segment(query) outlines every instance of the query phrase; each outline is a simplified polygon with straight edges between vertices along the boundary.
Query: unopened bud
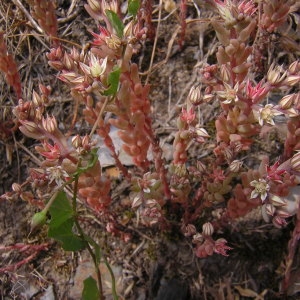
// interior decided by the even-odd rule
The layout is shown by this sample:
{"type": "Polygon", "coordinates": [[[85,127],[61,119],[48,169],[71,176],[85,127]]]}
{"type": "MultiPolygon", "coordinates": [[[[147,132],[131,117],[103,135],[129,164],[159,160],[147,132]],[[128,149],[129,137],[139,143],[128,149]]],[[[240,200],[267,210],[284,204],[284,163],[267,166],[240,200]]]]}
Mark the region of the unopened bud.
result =
{"type": "Polygon", "coordinates": [[[269,194],[269,198],[271,203],[276,207],[277,206],[284,206],[286,205],[286,201],[281,197],[277,196],[278,195],[269,194]]]}
{"type": "Polygon", "coordinates": [[[205,137],[208,138],[209,136],[209,135],[205,129],[204,128],[200,128],[196,126],[195,129],[195,133],[196,131],[197,136],[201,137],[205,137]]]}
{"type": "Polygon", "coordinates": [[[79,75],[74,72],[65,72],[63,73],[62,73],[58,76],[59,78],[60,79],[65,82],[71,81],[70,82],[78,77],[78,76],[79,75]]]}
{"type": "Polygon", "coordinates": [[[299,115],[299,111],[292,107],[292,108],[287,109],[285,112],[288,116],[292,118],[294,117],[298,117],[299,115]]]}
{"type": "Polygon", "coordinates": [[[229,166],[230,171],[235,173],[239,172],[243,163],[244,162],[242,162],[238,160],[234,160],[234,162],[233,160],[229,166]]]}
{"type": "Polygon", "coordinates": [[[201,99],[201,91],[200,86],[192,86],[191,90],[190,91],[188,96],[188,100],[193,104],[196,105],[200,103],[201,99]]]}
{"type": "Polygon", "coordinates": [[[101,0],[103,1],[99,1],[101,2],[102,10],[103,12],[107,12],[105,11],[108,10],[112,11],[117,14],[118,12],[118,2],[116,0],[112,0],[106,1],[108,0],[101,0]]]}
{"type": "Polygon", "coordinates": [[[133,34],[133,21],[131,21],[127,24],[126,25],[123,31],[124,37],[129,38],[131,38],[133,34]]]}
{"type": "Polygon", "coordinates": [[[205,223],[204,223],[202,227],[202,231],[203,235],[210,236],[213,234],[214,230],[213,225],[209,222],[205,223]]]}
{"type": "Polygon", "coordinates": [[[141,206],[142,202],[141,198],[140,196],[136,196],[133,200],[131,207],[134,209],[136,209],[141,206]]]}
{"type": "Polygon", "coordinates": [[[182,226],[182,230],[185,236],[187,237],[193,235],[197,234],[196,233],[196,229],[194,225],[192,224],[187,224],[186,226],[184,225],[182,226]]]}
{"type": "Polygon", "coordinates": [[[288,76],[285,80],[284,83],[289,86],[293,86],[299,83],[300,81],[300,75],[292,75],[288,76]]]}
{"type": "Polygon", "coordinates": [[[12,190],[17,193],[20,193],[22,189],[21,190],[21,185],[17,183],[13,183],[12,186],[12,190]]]}
{"type": "Polygon", "coordinates": [[[292,104],[294,103],[294,99],[296,94],[295,93],[293,94],[287,95],[282,98],[279,102],[279,105],[283,110],[291,108],[292,104]]]}
{"type": "Polygon", "coordinates": [[[57,122],[55,117],[46,117],[48,118],[43,118],[42,120],[42,124],[45,130],[50,133],[54,133],[57,129],[57,122]]]}
{"type": "Polygon", "coordinates": [[[81,62],[79,62],[79,65],[81,69],[86,75],[90,75],[91,73],[91,68],[85,64],[81,62]]]}
{"type": "Polygon", "coordinates": [[[32,101],[35,107],[38,107],[42,105],[43,104],[41,98],[37,93],[37,92],[33,90],[32,101]]]}
{"type": "Polygon", "coordinates": [[[288,69],[291,74],[298,74],[296,73],[300,72],[300,61],[294,61],[289,67],[289,69],[288,69]]]}
{"type": "Polygon", "coordinates": [[[99,10],[100,10],[101,6],[100,5],[101,1],[95,0],[87,0],[88,3],[91,9],[96,12],[99,10]]]}
{"type": "Polygon", "coordinates": [[[75,149],[77,149],[82,146],[82,141],[80,136],[78,135],[76,135],[76,136],[72,138],[72,145],[73,145],[75,149]]]}
{"type": "Polygon", "coordinates": [[[205,165],[200,161],[197,161],[196,166],[197,170],[201,172],[203,172],[207,169],[205,165]]]}
{"type": "Polygon", "coordinates": [[[67,70],[72,70],[74,65],[74,63],[70,56],[65,51],[63,58],[63,63],[67,70]]]}
{"type": "Polygon", "coordinates": [[[46,216],[47,212],[43,211],[37,213],[32,217],[31,224],[31,228],[30,232],[33,232],[38,229],[46,223],[47,218],[46,216]]]}
{"type": "Polygon", "coordinates": [[[267,80],[273,85],[279,84],[280,83],[285,79],[287,72],[283,72],[283,70],[282,66],[278,66],[274,67],[274,64],[272,64],[267,74],[267,80]]]}
{"type": "Polygon", "coordinates": [[[291,166],[294,171],[299,172],[300,172],[300,151],[296,153],[291,159],[291,166]]]}
{"type": "Polygon", "coordinates": [[[222,64],[220,70],[220,74],[223,81],[224,82],[229,83],[231,79],[231,75],[232,76],[228,67],[226,66],[228,65],[222,64]]]}
{"type": "Polygon", "coordinates": [[[265,204],[265,209],[267,214],[271,216],[273,216],[276,210],[276,208],[271,204],[265,204]]]}
{"type": "Polygon", "coordinates": [[[91,141],[89,136],[87,135],[83,137],[82,141],[82,145],[85,150],[89,150],[91,146],[91,141]]]}
{"type": "Polygon", "coordinates": [[[210,102],[214,97],[214,95],[212,94],[205,94],[203,97],[203,101],[206,102],[210,102]]]}
{"type": "Polygon", "coordinates": [[[145,202],[146,207],[152,208],[157,207],[159,206],[158,202],[154,199],[150,199],[146,200],[146,204],[145,202]]]}
{"type": "Polygon", "coordinates": [[[202,243],[204,239],[203,235],[199,233],[195,233],[197,234],[193,235],[193,239],[192,242],[195,243],[202,243]]]}
{"type": "Polygon", "coordinates": [[[41,139],[43,138],[43,134],[42,130],[38,127],[38,125],[33,122],[29,121],[21,121],[20,119],[20,123],[23,125],[19,128],[22,133],[27,136],[36,139],[41,139]]]}

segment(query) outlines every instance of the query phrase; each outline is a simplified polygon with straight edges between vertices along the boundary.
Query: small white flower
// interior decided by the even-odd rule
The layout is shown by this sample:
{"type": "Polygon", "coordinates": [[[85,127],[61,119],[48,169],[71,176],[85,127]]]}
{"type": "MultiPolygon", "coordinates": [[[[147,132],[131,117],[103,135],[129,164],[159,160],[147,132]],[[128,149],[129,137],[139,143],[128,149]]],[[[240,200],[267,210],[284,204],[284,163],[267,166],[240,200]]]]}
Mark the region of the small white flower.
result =
{"type": "Polygon", "coordinates": [[[107,57],[103,60],[102,61],[102,62],[92,54],[90,60],[90,74],[94,77],[96,78],[99,77],[104,74],[105,70],[106,70],[107,62],[107,57]]]}
{"type": "Polygon", "coordinates": [[[275,124],[274,120],[273,120],[275,116],[281,115],[282,113],[278,111],[278,110],[274,108],[274,105],[270,104],[268,104],[258,110],[258,121],[261,126],[263,126],[264,123],[267,123],[273,126],[275,124]]]}
{"type": "Polygon", "coordinates": [[[239,91],[239,87],[238,83],[233,87],[225,82],[223,83],[225,88],[223,91],[218,91],[217,94],[220,98],[225,99],[220,101],[225,104],[231,104],[238,101],[239,99],[237,95],[238,91],[239,91]]]}
{"type": "Polygon", "coordinates": [[[52,167],[48,167],[46,170],[47,173],[49,177],[49,181],[50,185],[54,180],[58,186],[62,186],[65,182],[66,180],[69,176],[67,172],[60,166],[56,166],[52,167]]]}
{"type": "Polygon", "coordinates": [[[267,182],[263,179],[259,179],[259,181],[255,180],[251,182],[250,183],[251,186],[255,188],[254,189],[251,193],[251,198],[253,198],[260,197],[263,203],[267,197],[268,193],[268,192],[270,189],[270,187],[267,182]]]}

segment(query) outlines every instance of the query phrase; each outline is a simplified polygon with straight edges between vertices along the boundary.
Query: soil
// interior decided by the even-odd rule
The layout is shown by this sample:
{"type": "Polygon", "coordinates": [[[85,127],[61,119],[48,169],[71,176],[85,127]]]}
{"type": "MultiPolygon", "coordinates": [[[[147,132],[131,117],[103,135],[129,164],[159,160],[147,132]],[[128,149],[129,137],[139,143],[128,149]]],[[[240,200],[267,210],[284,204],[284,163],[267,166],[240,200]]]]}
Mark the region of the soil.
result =
{"type": "MultiPolygon", "coordinates": [[[[196,258],[191,243],[175,232],[167,232],[162,235],[158,228],[150,229],[131,226],[126,230],[133,236],[128,244],[115,237],[106,234],[104,226],[90,211],[86,211],[81,223],[94,232],[89,232],[95,239],[102,242],[109,253],[108,258],[116,277],[118,291],[122,299],[142,300],[146,299],[169,300],[200,299],[300,299],[300,273],[298,269],[300,258],[299,248],[296,253],[290,287],[286,296],[280,295],[280,285],[282,281],[287,247],[293,227],[293,219],[285,229],[277,229],[259,219],[240,220],[217,233],[226,239],[233,249],[228,257],[216,255],[203,259],[196,258]]],[[[47,238],[46,227],[34,235],[29,236],[31,216],[38,210],[19,199],[8,201],[0,201],[0,269],[16,264],[36,252],[20,252],[15,249],[6,250],[2,247],[20,244],[45,245],[27,263],[11,270],[0,273],[0,299],[39,299],[43,300],[66,299],[80,299],[83,280],[94,273],[92,262],[86,250],[76,253],[63,251],[57,243],[47,238]]],[[[179,17],[177,12],[170,14],[162,9],[162,17],[157,34],[157,44],[152,72],[147,79],[151,86],[151,98],[154,127],[166,152],[166,160],[170,159],[171,155],[170,151],[176,129],[176,119],[191,87],[196,82],[199,69],[206,61],[212,62],[217,44],[212,29],[204,23],[192,23],[188,25],[184,44],[181,49],[178,44],[179,28],[179,17]]],[[[49,107],[49,114],[54,114],[58,119],[62,127],[68,130],[74,108],[69,93],[56,77],[56,72],[48,66],[45,54],[49,51],[46,38],[38,34],[31,26],[16,1],[3,0],[0,6],[0,17],[8,36],[7,43],[19,65],[26,98],[30,99],[32,89],[38,89],[38,82],[54,87],[51,97],[53,101],[49,107]]],[[[11,189],[12,182],[21,183],[26,179],[28,168],[36,166],[29,152],[34,153],[34,143],[17,132],[0,140],[0,196],[11,189]]],[[[57,0],[57,13],[60,20],[59,36],[63,39],[83,46],[91,40],[90,31],[97,31],[97,26],[85,11],[83,1],[57,0]],[[73,3],[75,8],[68,12],[73,3]]],[[[13,93],[5,84],[4,77],[0,77],[0,104],[1,122],[10,121],[14,98],[13,93]]],[[[153,48],[153,41],[147,41],[142,47],[139,55],[135,57],[142,72],[147,73],[153,48]]],[[[125,206],[130,192],[129,186],[124,183],[116,182],[113,197],[125,206]]],[[[211,124],[219,108],[213,103],[201,108],[200,121],[204,124],[211,124]]],[[[101,264],[106,299],[112,299],[110,292],[111,281],[106,267],[101,264]]],[[[249,153],[254,161],[260,151],[265,152],[266,145],[256,146],[249,153]]],[[[270,145],[265,142],[269,147],[267,152],[273,161],[277,156],[277,144],[270,145]]],[[[188,7],[188,19],[197,18],[197,11],[191,2],[188,7]]],[[[155,11],[153,15],[154,24],[157,28],[158,6],[155,0],[155,11]]],[[[196,156],[200,149],[190,148],[191,156],[196,156]]],[[[204,10],[204,18],[209,17],[212,12],[204,10]]],[[[29,7],[21,1],[28,12],[29,7]]]]}

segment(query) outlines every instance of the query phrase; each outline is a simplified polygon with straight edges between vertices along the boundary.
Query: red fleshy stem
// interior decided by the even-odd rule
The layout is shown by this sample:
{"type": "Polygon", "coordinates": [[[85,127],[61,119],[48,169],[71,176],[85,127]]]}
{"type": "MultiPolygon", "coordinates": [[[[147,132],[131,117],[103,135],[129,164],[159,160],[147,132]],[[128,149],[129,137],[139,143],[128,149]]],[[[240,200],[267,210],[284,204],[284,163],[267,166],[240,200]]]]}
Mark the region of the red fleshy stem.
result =
{"type": "Polygon", "coordinates": [[[180,48],[182,49],[184,40],[185,39],[186,27],[186,23],[187,5],[187,1],[185,0],[181,0],[180,7],[180,15],[181,29],[179,43],[180,48]]]}

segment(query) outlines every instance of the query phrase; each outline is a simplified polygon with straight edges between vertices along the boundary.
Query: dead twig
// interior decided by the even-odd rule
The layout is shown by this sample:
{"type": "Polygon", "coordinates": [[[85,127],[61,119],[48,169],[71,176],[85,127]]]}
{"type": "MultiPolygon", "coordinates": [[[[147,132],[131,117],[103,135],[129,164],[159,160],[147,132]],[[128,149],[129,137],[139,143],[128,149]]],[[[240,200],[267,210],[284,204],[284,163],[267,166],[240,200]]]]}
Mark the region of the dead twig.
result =
{"type": "Polygon", "coordinates": [[[43,30],[36,22],[20,1],[21,0],[12,0],[13,3],[23,12],[30,22],[33,27],[40,33],[44,34],[44,32],[43,30]]]}

